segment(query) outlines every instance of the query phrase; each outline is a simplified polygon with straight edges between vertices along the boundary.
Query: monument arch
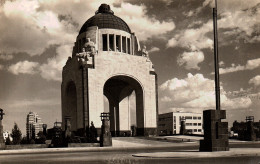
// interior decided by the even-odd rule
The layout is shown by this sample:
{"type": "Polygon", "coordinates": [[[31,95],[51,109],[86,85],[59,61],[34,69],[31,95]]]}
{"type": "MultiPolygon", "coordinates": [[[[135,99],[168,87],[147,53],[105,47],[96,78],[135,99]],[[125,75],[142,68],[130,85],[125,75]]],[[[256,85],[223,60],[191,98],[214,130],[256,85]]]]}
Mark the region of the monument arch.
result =
{"type": "Polygon", "coordinates": [[[129,95],[135,91],[136,103],[136,117],[137,135],[156,135],[158,108],[157,79],[157,75],[154,69],[145,46],[142,50],[136,35],[122,19],[114,15],[114,13],[107,4],[102,4],[94,16],[88,19],[81,28],[74,44],[72,54],[68,59],[65,66],[63,67],[61,88],[62,96],[62,111],[63,129],[65,126],[65,118],[67,114],[72,118],[71,123],[73,127],[73,131],[82,131],[85,135],[91,120],[99,131],[101,127],[100,114],[105,112],[104,105],[104,94],[109,102],[111,132],[118,136],[123,135],[130,132],[129,125],[124,121],[129,119],[127,115],[123,115],[129,103],[129,95]],[[70,84],[70,81],[73,81],[74,85],[70,84]],[[67,89],[68,85],[70,89],[67,89]]]}

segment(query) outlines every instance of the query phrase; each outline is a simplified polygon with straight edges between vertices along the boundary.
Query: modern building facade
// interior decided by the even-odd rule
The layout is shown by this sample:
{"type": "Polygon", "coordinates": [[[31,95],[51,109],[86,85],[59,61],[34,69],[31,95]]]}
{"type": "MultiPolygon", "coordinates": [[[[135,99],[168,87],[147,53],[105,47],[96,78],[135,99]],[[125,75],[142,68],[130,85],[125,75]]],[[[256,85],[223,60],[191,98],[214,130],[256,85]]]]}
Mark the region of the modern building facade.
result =
{"type": "Polygon", "coordinates": [[[185,129],[187,134],[203,134],[203,124],[202,126],[203,121],[202,119],[203,117],[201,113],[195,113],[177,112],[171,112],[169,113],[159,114],[158,125],[158,134],[161,135],[167,135],[180,134],[181,126],[181,121],[184,121],[185,123],[185,129]]]}
{"type": "Polygon", "coordinates": [[[33,112],[29,112],[28,116],[27,114],[26,125],[26,135],[28,140],[31,139],[37,138],[39,136],[37,136],[40,131],[43,131],[43,126],[42,128],[43,124],[42,121],[38,114],[33,112]]]}
{"type": "Polygon", "coordinates": [[[130,106],[129,97],[134,91],[136,98],[136,125],[136,131],[137,135],[152,135],[157,133],[157,115],[158,111],[157,96],[157,76],[156,74],[145,47],[141,48],[138,40],[134,33],[122,19],[114,15],[114,12],[110,9],[109,5],[102,4],[96,12],[94,16],[88,19],[81,28],[78,35],[73,49],[72,56],[68,58],[66,65],[63,67],[61,91],[62,93],[62,128],[65,129],[65,118],[70,118],[71,130],[79,134],[89,128],[91,120],[100,132],[101,125],[100,114],[105,112],[103,96],[107,98],[109,103],[110,123],[110,130],[113,136],[118,136],[131,132],[131,124],[129,124],[129,108],[130,106]]]}

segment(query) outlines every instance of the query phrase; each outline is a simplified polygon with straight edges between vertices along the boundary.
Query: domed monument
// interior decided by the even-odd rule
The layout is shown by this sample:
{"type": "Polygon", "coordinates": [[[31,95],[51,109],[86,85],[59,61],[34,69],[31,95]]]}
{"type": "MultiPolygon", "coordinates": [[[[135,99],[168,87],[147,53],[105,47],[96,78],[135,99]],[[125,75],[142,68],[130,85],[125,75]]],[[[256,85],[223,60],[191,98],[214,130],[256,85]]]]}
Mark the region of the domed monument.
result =
{"type": "Polygon", "coordinates": [[[92,120],[99,133],[101,126],[100,116],[102,112],[110,112],[110,130],[113,136],[118,136],[129,135],[134,133],[139,136],[150,135],[155,135],[157,127],[158,102],[157,89],[157,76],[150,60],[145,46],[141,49],[138,39],[126,23],[121,18],[117,17],[107,4],[102,4],[96,12],[94,16],[87,20],[83,25],[80,30],[73,48],[72,56],[68,58],[66,64],[63,68],[61,89],[62,95],[62,114],[63,130],[65,127],[65,119],[70,117],[70,126],[71,130],[78,134],[86,134],[92,120]],[[135,114],[135,133],[131,127],[130,119],[133,120],[130,110],[130,101],[129,96],[135,91],[135,104],[134,108],[135,114]],[[107,99],[109,104],[109,111],[106,111],[105,107],[104,95],[107,99]]]}

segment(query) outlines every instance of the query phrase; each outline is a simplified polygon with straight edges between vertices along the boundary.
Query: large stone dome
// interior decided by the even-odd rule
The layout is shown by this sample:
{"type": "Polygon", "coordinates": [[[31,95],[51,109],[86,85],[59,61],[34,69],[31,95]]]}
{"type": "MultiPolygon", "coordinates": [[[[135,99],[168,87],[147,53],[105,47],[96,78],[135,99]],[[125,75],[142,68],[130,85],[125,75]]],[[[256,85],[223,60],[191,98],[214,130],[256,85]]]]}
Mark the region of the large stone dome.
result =
{"type": "Polygon", "coordinates": [[[125,31],[129,33],[131,33],[131,31],[128,25],[120,18],[114,15],[114,12],[111,10],[109,5],[105,4],[101,4],[101,5],[98,10],[99,11],[96,11],[95,15],[86,21],[81,28],[79,34],[84,33],[87,29],[89,27],[94,26],[98,26],[99,29],[105,28],[116,29],[125,31]]]}

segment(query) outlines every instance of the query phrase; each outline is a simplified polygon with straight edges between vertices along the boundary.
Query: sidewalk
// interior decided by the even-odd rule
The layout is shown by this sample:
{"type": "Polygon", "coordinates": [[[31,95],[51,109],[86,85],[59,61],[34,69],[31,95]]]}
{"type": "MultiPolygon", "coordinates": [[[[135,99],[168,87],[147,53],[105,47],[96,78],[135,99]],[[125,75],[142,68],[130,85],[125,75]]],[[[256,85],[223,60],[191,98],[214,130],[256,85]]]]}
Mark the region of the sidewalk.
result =
{"type": "Polygon", "coordinates": [[[172,152],[163,152],[147,153],[143,153],[136,154],[132,155],[135,157],[162,158],[214,158],[218,157],[245,156],[260,156],[260,148],[231,148],[230,151],[209,152],[202,152],[190,150],[190,151],[172,152]]]}

